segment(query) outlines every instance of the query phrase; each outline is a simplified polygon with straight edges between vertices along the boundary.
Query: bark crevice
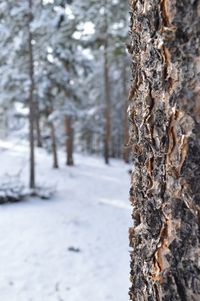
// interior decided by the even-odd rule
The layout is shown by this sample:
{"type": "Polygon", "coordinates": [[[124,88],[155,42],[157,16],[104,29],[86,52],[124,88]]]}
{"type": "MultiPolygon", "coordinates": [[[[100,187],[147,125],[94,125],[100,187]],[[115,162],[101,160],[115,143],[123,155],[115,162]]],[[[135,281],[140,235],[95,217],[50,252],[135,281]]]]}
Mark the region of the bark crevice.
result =
{"type": "Polygon", "coordinates": [[[199,86],[200,80],[199,71],[200,67],[199,40],[200,23],[198,9],[200,5],[198,0],[195,4],[190,1],[162,0],[130,1],[131,13],[131,40],[128,46],[132,59],[132,68],[133,80],[129,95],[129,119],[131,124],[129,145],[131,145],[134,158],[134,169],[131,180],[130,199],[133,206],[133,227],[129,230],[130,246],[134,249],[131,253],[131,278],[132,286],[130,290],[131,300],[167,300],[200,300],[200,280],[198,270],[198,256],[200,248],[199,236],[200,170],[199,162],[200,158],[200,91],[199,86]]]}

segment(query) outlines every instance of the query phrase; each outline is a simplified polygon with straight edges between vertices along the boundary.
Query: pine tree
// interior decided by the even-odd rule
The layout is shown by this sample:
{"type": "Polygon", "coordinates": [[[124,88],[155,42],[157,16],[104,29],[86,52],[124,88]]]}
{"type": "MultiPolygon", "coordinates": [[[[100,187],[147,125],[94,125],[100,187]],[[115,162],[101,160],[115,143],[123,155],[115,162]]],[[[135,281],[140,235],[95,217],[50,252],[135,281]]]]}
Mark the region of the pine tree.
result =
{"type": "MultiPolygon", "coordinates": [[[[34,85],[32,94],[34,115],[34,139],[35,145],[40,146],[52,151],[53,159],[53,166],[55,166],[57,146],[64,147],[71,152],[74,148],[101,155],[107,153],[106,157],[108,162],[110,156],[117,157],[122,157],[122,146],[125,135],[122,124],[126,124],[124,116],[126,111],[125,106],[125,86],[126,68],[122,71],[126,56],[124,52],[125,37],[127,36],[127,14],[126,1],[100,1],[86,0],[81,2],[77,0],[69,1],[44,1],[38,0],[32,1],[32,19],[30,23],[29,1],[18,0],[1,1],[0,7],[1,23],[0,58],[1,62],[0,73],[1,102],[4,103],[4,114],[20,104],[25,108],[29,108],[30,90],[30,83],[34,85]],[[34,70],[32,80],[30,80],[30,46],[32,50],[32,65],[34,70]],[[70,120],[71,126],[66,128],[66,119],[70,120]],[[29,32],[31,36],[31,45],[29,41],[29,32]],[[107,24],[105,32],[105,19],[107,24]],[[106,144],[104,142],[107,134],[106,144]],[[113,106],[116,110],[111,110],[113,106]]],[[[28,135],[27,130],[24,130],[24,137],[28,135]]],[[[65,158],[68,163],[73,160],[65,158]]],[[[23,122],[27,125],[27,119],[23,122]]]]}
{"type": "Polygon", "coordinates": [[[200,168],[199,162],[200,156],[199,93],[199,59],[200,55],[199,42],[200,17],[199,13],[200,1],[167,1],[149,0],[145,1],[135,0],[130,2],[131,12],[131,41],[128,48],[132,56],[132,70],[133,78],[130,96],[129,117],[131,122],[130,139],[134,157],[134,168],[130,193],[133,211],[134,226],[130,229],[130,244],[133,249],[131,253],[131,276],[132,286],[130,290],[130,299],[136,301],[147,300],[171,300],[175,301],[182,300],[200,300],[199,256],[200,240],[199,224],[200,168]]]}
{"type": "MultiPolygon", "coordinates": [[[[128,16],[127,1],[119,1],[121,2],[104,0],[98,1],[88,0],[80,4],[82,10],[84,8],[87,13],[84,17],[86,21],[91,22],[94,26],[94,32],[91,37],[87,42],[92,51],[95,60],[93,76],[93,90],[100,89],[99,93],[96,92],[97,97],[101,100],[101,105],[98,104],[98,108],[101,107],[98,112],[101,119],[103,118],[103,124],[98,124],[103,130],[101,130],[101,139],[103,136],[103,146],[102,151],[104,155],[105,163],[108,164],[110,156],[122,156],[122,148],[124,132],[119,130],[120,126],[124,121],[124,84],[123,76],[119,75],[119,66],[123,65],[122,61],[126,61],[125,46],[125,42],[128,32],[128,16]],[[111,110],[114,105],[117,110],[111,110]],[[116,75],[117,74],[118,79],[116,82],[116,75]],[[118,130],[116,127],[117,123],[118,130]]],[[[96,136],[96,130],[95,132],[91,140],[96,136]]],[[[97,101],[96,104],[94,102],[93,106],[97,106],[97,101]]]]}

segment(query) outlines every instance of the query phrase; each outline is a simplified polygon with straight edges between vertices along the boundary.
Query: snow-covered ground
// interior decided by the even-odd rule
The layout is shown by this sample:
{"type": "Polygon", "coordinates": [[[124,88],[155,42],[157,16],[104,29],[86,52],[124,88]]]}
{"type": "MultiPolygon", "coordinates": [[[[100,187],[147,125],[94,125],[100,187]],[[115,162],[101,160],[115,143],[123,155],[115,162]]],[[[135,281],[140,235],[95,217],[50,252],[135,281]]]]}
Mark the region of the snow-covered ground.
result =
{"type": "MultiPolygon", "coordinates": [[[[75,156],[76,166],[69,168],[64,165],[64,158],[61,153],[60,170],[51,170],[51,157],[42,150],[37,150],[37,184],[56,187],[57,192],[51,200],[32,199],[19,203],[0,206],[0,300],[7,301],[128,301],[129,268],[128,228],[131,224],[131,210],[129,205],[128,196],[129,183],[128,166],[121,161],[113,160],[110,167],[105,166],[102,159],[80,155],[75,156]]],[[[4,141],[0,141],[0,156],[1,160],[0,177],[6,173],[17,174],[20,169],[22,170],[22,178],[27,181],[28,161],[27,145],[4,141]]]]}

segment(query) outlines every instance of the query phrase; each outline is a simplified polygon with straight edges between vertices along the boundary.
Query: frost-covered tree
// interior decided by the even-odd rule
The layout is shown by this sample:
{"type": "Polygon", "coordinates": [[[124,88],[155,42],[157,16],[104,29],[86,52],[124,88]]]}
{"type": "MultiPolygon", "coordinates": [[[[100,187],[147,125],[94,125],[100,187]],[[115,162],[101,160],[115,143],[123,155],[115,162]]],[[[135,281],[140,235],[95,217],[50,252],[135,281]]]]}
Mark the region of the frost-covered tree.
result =
{"type": "MultiPolygon", "coordinates": [[[[14,54],[18,53],[20,47],[23,47],[22,43],[20,39],[20,17],[13,21],[17,8],[15,11],[12,1],[2,1],[0,5],[0,15],[1,19],[0,32],[1,36],[0,43],[0,62],[1,60],[0,69],[0,81],[1,93],[0,97],[1,101],[1,108],[5,109],[4,114],[6,115],[7,109],[10,109],[14,107],[14,102],[21,101],[22,103],[24,99],[28,97],[28,77],[25,71],[25,64],[27,67],[27,62],[24,64],[22,64],[20,72],[18,72],[19,61],[14,54]]],[[[23,11],[22,7],[18,12],[19,15],[24,17],[24,10],[28,10],[26,4],[23,11]]],[[[25,28],[27,29],[27,24],[24,23],[25,28]]],[[[28,39],[26,34],[26,41],[28,44],[28,39]]]]}
{"type": "MultiPolygon", "coordinates": [[[[41,49],[43,44],[43,53],[47,54],[47,44],[44,43],[44,40],[39,39],[42,33],[44,35],[50,32],[50,21],[48,31],[42,32],[44,25],[44,23],[49,21],[48,16],[45,9],[45,17],[41,11],[41,1],[20,1],[16,2],[11,0],[8,1],[3,1],[0,8],[3,19],[3,25],[7,32],[7,37],[4,42],[7,48],[7,52],[10,48],[9,57],[5,63],[5,65],[0,68],[0,72],[5,72],[1,84],[1,92],[2,101],[5,97],[10,103],[21,103],[25,106],[29,107],[29,126],[30,154],[30,187],[34,188],[35,184],[34,159],[34,147],[35,135],[37,139],[37,145],[41,146],[41,138],[39,122],[39,105],[37,95],[37,83],[39,67],[41,66],[41,49]],[[40,33],[37,32],[38,26],[40,27],[40,33]]],[[[1,57],[3,58],[2,52],[1,57]]]]}
{"type": "MultiPolygon", "coordinates": [[[[1,101],[5,108],[18,107],[19,104],[25,108],[29,108],[30,92],[30,83],[34,84],[32,90],[34,125],[33,129],[35,145],[44,147],[53,152],[54,161],[53,166],[58,166],[57,147],[65,147],[68,155],[66,160],[70,166],[73,162],[72,154],[74,148],[92,153],[104,154],[107,163],[110,156],[117,157],[122,157],[123,143],[125,134],[121,125],[125,123],[125,102],[127,70],[126,66],[125,41],[127,35],[128,11],[126,1],[94,1],[90,0],[82,1],[75,0],[71,1],[45,1],[37,0],[32,2],[32,18],[30,22],[29,1],[20,1],[8,0],[0,3],[1,22],[0,33],[2,37],[0,43],[1,47],[0,58],[1,62],[0,73],[1,101]],[[32,63],[33,71],[32,82],[30,78],[30,52],[32,52],[32,63]],[[113,106],[117,110],[112,110],[113,106]]],[[[23,131],[28,137],[28,131],[23,131]]]]}
{"type": "Polygon", "coordinates": [[[2,86],[2,96],[10,100],[8,102],[23,102],[27,104],[29,103],[29,113],[30,129],[29,133],[30,147],[30,188],[35,188],[34,155],[34,101],[33,97],[34,89],[34,72],[33,57],[32,34],[31,30],[32,14],[32,2],[27,0],[28,1],[18,1],[16,4],[12,1],[3,2],[1,5],[1,12],[3,16],[3,25],[6,29],[8,33],[7,39],[5,42],[6,46],[10,49],[10,53],[8,61],[4,66],[5,76],[3,81],[1,82],[2,86]],[[6,79],[8,84],[4,84],[6,79]]]}
{"type": "Polygon", "coordinates": [[[78,4],[85,13],[83,15],[84,19],[93,30],[85,43],[91,50],[94,62],[93,80],[90,76],[90,83],[93,83],[92,92],[95,97],[93,100],[93,107],[96,107],[95,116],[91,115],[88,121],[95,118],[95,120],[100,119],[104,121],[101,123],[97,123],[98,127],[96,130],[93,125],[93,135],[88,133],[87,138],[90,141],[96,140],[97,132],[99,132],[103,141],[99,146],[102,147],[102,153],[104,153],[105,162],[108,163],[110,156],[122,156],[122,144],[124,133],[122,132],[118,132],[115,127],[118,119],[118,123],[117,127],[120,128],[120,124],[125,122],[124,115],[125,109],[123,109],[126,97],[122,93],[123,80],[124,76],[120,75],[119,68],[119,63],[121,58],[121,65],[127,61],[125,50],[125,43],[128,33],[128,5],[126,1],[104,1],[106,0],[96,1],[88,0],[78,4]],[[119,114],[116,116],[112,109],[113,106],[117,106],[119,114]],[[118,79],[118,84],[116,85],[117,77],[118,79]],[[115,151],[115,146],[118,151],[115,151]]]}

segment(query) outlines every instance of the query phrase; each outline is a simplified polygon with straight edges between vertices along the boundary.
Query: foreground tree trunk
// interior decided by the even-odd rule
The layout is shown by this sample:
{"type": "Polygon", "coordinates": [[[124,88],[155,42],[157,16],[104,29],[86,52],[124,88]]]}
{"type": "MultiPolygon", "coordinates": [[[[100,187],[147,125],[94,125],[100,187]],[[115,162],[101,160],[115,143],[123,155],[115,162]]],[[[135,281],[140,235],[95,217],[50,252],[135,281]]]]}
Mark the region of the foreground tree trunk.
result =
{"type": "Polygon", "coordinates": [[[200,68],[199,34],[200,28],[200,1],[170,0],[130,0],[131,14],[131,42],[128,48],[132,56],[133,82],[130,92],[129,118],[131,123],[130,136],[130,142],[135,160],[130,196],[133,207],[133,226],[130,230],[130,244],[133,249],[131,253],[131,276],[132,286],[130,290],[130,299],[136,301],[156,301],[160,300],[169,301],[196,301],[200,300],[200,266],[199,262],[200,244],[199,240],[200,236],[199,228],[200,212],[200,82],[199,74],[200,68]]]}
{"type": "Polygon", "coordinates": [[[29,96],[29,133],[30,153],[30,180],[29,185],[31,189],[35,188],[35,163],[34,144],[34,118],[35,114],[34,113],[35,109],[33,96],[34,90],[34,71],[33,56],[32,35],[31,29],[30,26],[32,19],[32,0],[28,0],[29,2],[29,11],[28,32],[28,38],[29,58],[29,77],[30,81],[29,96]]]}
{"type": "Polygon", "coordinates": [[[73,166],[74,165],[73,154],[73,132],[72,121],[72,117],[68,116],[65,116],[64,121],[65,125],[66,141],[66,146],[67,160],[66,164],[69,166],[73,166]]]}

